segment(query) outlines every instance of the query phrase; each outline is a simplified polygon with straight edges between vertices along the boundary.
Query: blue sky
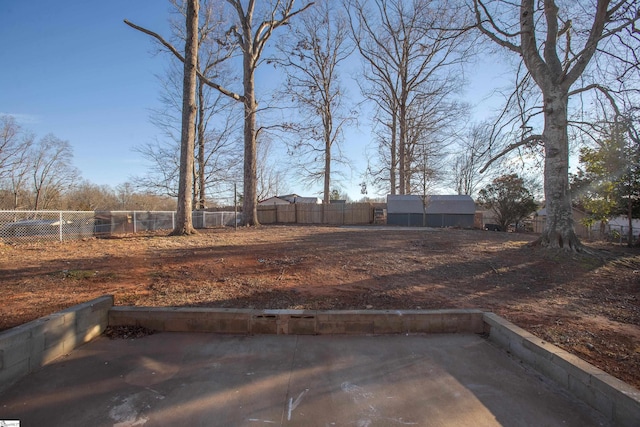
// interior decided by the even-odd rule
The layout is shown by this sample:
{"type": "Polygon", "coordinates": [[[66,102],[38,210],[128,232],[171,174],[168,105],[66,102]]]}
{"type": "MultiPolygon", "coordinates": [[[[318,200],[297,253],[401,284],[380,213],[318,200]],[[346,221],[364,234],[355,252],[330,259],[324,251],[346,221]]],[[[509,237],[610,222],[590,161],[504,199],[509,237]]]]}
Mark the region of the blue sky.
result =
{"type": "Polygon", "coordinates": [[[50,133],[70,142],[74,149],[74,161],[84,178],[97,184],[117,185],[139,171],[141,160],[130,150],[134,145],[151,140],[157,131],[149,122],[149,109],[158,104],[158,85],[153,73],[160,73],[166,61],[162,55],[153,55],[153,45],[147,37],[123,24],[124,17],[160,32],[167,30],[168,2],[154,0],[64,1],[0,1],[0,113],[15,115],[19,122],[40,137],[50,133]]]}
{"type": "MultiPolygon", "coordinates": [[[[156,54],[156,48],[150,37],[136,31],[123,23],[124,18],[168,37],[169,3],[161,0],[55,1],[42,0],[22,1],[0,0],[0,114],[14,115],[20,123],[40,137],[50,133],[70,142],[74,149],[74,163],[81,170],[83,178],[96,184],[118,185],[144,172],[144,160],[131,148],[154,140],[159,132],[149,121],[150,110],[158,106],[159,84],[154,74],[161,74],[169,61],[168,54],[156,54]]],[[[347,155],[354,161],[355,168],[351,174],[352,182],[344,182],[343,187],[354,200],[360,198],[359,183],[365,147],[370,138],[366,124],[368,116],[359,121],[366,126],[349,131],[347,155]]],[[[480,99],[489,93],[497,78],[488,71],[475,68],[467,98],[480,99]]],[[[294,188],[294,192],[316,195],[320,189],[294,188]]],[[[356,84],[346,83],[350,90],[357,90],[356,84]]],[[[260,74],[256,83],[260,86],[260,74]]]]}

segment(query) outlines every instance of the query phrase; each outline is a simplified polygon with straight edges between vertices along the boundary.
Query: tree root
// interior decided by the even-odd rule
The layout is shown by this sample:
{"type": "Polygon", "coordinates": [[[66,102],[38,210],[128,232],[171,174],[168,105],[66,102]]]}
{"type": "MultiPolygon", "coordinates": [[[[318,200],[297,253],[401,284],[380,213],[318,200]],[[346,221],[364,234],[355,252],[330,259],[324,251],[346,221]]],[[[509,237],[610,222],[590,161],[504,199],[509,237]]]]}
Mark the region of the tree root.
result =
{"type": "Polygon", "coordinates": [[[168,235],[171,236],[185,236],[196,235],[199,233],[193,228],[189,228],[191,229],[185,228],[181,228],[179,229],[175,229],[168,235]]]}

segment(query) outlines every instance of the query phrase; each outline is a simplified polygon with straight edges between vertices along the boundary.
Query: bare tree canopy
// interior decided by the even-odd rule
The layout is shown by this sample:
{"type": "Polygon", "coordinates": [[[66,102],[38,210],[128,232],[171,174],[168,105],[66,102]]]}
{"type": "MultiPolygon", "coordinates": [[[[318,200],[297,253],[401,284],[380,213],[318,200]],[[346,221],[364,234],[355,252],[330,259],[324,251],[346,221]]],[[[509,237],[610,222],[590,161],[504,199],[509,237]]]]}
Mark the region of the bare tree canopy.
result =
{"type": "Polygon", "coordinates": [[[457,152],[454,156],[450,177],[457,194],[464,195],[475,195],[483,180],[479,170],[486,159],[487,152],[486,147],[486,141],[489,139],[490,127],[489,123],[480,123],[472,126],[465,135],[461,136],[458,143],[457,152]]]}
{"type": "MultiPolygon", "coordinates": [[[[210,80],[198,70],[195,71],[200,80],[230,97],[244,104],[244,167],[243,218],[245,225],[259,225],[257,214],[257,131],[256,124],[257,102],[255,98],[255,80],[254,76],[266,44],[275,29],[287,24],[292,17],[302,12],[314,3],[308,3],[298,10],[294,10],[295,0],[277,0],[267,4],[260,3],[261,9],[256,12],[256,0],[245,2],[238,0],[226,0],[237,16],[238,21],[229,31],[236,39],[243,53],[243,95],[239,95],[210,80]],[[258,15],[262,20],[258,22],[253,19],[258,15]]],[[[156,39],[179,59],[184,62],[189,58],[184,56],[160,35],[125,20],[126,24],[156,39]]]]}
{"type": "Polygon", "coordinates": [[[34,147],[30,155],[30,174],[32,182],[33,194],[33,210],[48,209],[55,200],[66,190],[73,186],[79,176],[79,172],[72,164],[73,154],[71,145],[66,141],[60,139],[51,134],[44,136],[34,147]]]}
{"type": "Polygon", "coordinates": [[[16,121],[14,117],[7,115],[0,115],[0,181],[5,178],[8,177],[20,159],[20,152],[26,150],[25,141],[25,136],[21,127],[16,121]]]}
{"type": "Polygon", "coordinates": [[[244,153],[243,208],[243,218],[245,226],[259,225],[257,214],[257,135],[256,118],[258,106],[255,93],[255,72],[259,65],[266,43],[276,29],[288,23],[291,18],[309,8],[314,3],[308,3],[298,10],[294,10],[295,0],[277,0],[267,4],[250,0],[246,2],[239,0],[226,0],[236,11],[239,24],[232,28],[243,54],[244,153]],[[256,12],[256,3],[262,4],[262,9],[256,12]]]}
{"type": "Polygon", "coordinates": [[[435,134],[447,128],[457,116],[458,109],[451,97],[462,87],[461,66],[472,52],[463,10],[440,2],[421,0],[406,2],[398,0],[348,0],[348,8],[353,36],[358,50],[364,61],[366,70],[364,74],[365,81],[361,86],[366,97],[375,102],[377,107],[378,137],[388,153],[381,169],[388,171],[389,193],[409,194],[414,189],[424,190],[437,168],[436,163],[432,163],[442,151],[437,145],[443,141],[442,135],[435,134]]]}
{"type": "Polygon", "coordinates": [[[310,182],[323,182],[323,199],[325,204],[330,203],[332,175],[336,174],[332,167],[334,163],[343,161],[339,155],[344,127],[354,122],[355,118],[345,105],[346,91],[340,80],[339,67],[350,56],[354,49],[349,37],[350,33],[345,13],[330,0],[320,0],[314,6],[292,25],[291,33],[282,38],[277,47],[279,54],[274,60],[287,74],[286,84],[282,94],[282,98],[291,98],[298,115],[293,121],[284,124],[285,130],[292,131],[294,140],[291,146],[291,152],[300,161],[298,167],[305,175],[304,179],[310,182]]]}
{"type": "MultiPolygon", "coordinates": [[[[195,209],[202,209],[211,204],[213,196],[221,194],[239,180],[239,171],[242,161],[242,154],[238,146],[237,134],[241,117],[237,109],[241,105],[198,79],[196,97],[197,111],[193,192],[195,209]]],[[[146,171],[133,179],[137,186],[153,193],[177,197],[178,189],[179,153],[181,126],[183,63],[174,57],[165,72],[157,75],[161,88],[160,97],[161,107],[152,110],[151,121],[161,132],[156,141],[143,143],[133,149],[143,156],[149,165],[146,171]]],[[[232,56],[235,46],[228,31],[228,14],[223,4],[210,0],[202,0],[200,9],[198,67],[201,74],[227,85],[233,83],[236,77],[227,60],[232,56]]],[[[174,16],[170,19],[173,43],[184,43],[186,6],[181,0],[171,0],[175,8],[174,16]]]]}
{"type": "MultiPolygon", "coordinates": [[[[153,37],[157,40],[179,59],[183,64],[185,61],[185,57],[170,43],[157,33],[135,24],[125,19],[124,23],[137,30],[153,37]]],[[[243,101],[243,97],[233,92],[210,80],[198,70],[196,71],[198,78],[206,84],[218,90],[222,93],[238,101],[243,101]]]]}
{"type": "Polygon", "coordinates": [[[626,80],[637,81],[639,69],[637,54],[639,43],[637,23],[640,18],[636,2],[632,0],[563,1],[547,0],[523,0],[516,2],[501,0],[473,0],[472,5],[477,27],[489,40],[521,57],[526,71],[518,82],[521,86],[530,77],[541,93],[543,105],[536,109],[520,110],[522,129],[535,124],[533,117],[541,115],[543,119],[542,132],[526,134],[502,150],[494,159],[520,147],[542,144],[544,151],[544,184],[547,218],[543,233],[538,243],[546,247],[580,251],[582,247],[574,231],[568,176],[569,162],[569,97],[593,90],[604,92],[614,101],[616,89],[622,94],[628,91],[620,84],[626,80]]]}

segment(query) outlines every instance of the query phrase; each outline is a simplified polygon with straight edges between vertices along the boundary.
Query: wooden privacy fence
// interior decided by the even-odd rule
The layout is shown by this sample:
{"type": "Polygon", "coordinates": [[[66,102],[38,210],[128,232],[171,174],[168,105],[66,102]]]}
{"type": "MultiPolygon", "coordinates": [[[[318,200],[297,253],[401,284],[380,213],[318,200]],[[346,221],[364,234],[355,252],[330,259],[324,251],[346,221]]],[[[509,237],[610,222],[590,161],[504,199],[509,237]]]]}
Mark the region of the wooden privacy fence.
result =
{"type": "Polygon", "coordinates": [[[277,205],[264,205],[258,206],[258,220],[263,224],[314,224],[347,225],[370,224],[374,222],[374,207],[368,203],[353,203],[351,204],[299,204],[277,205]]]}

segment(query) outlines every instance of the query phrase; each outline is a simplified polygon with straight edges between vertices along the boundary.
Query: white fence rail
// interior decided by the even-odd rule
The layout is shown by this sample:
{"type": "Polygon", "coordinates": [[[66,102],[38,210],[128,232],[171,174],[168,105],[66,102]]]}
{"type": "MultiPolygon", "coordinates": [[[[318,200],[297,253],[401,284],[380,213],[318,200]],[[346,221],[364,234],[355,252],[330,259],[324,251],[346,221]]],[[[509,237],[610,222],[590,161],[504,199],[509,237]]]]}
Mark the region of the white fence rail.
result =
{"type": "MultiPolygon", "coordinates": [[[[0,240],[10,243],[45,241],[59,241],[79,239],[97,236],[106,236],[160,230],[170,230],[175,228],[175,212],[171,211],[21,211],[0,211],[0,240]]],[[[194,227],[199,229],[222,226],[232,226],[236,224],[238,215],[233,212],[216,212],[194,211],[193,216],[194,227]]]]}

